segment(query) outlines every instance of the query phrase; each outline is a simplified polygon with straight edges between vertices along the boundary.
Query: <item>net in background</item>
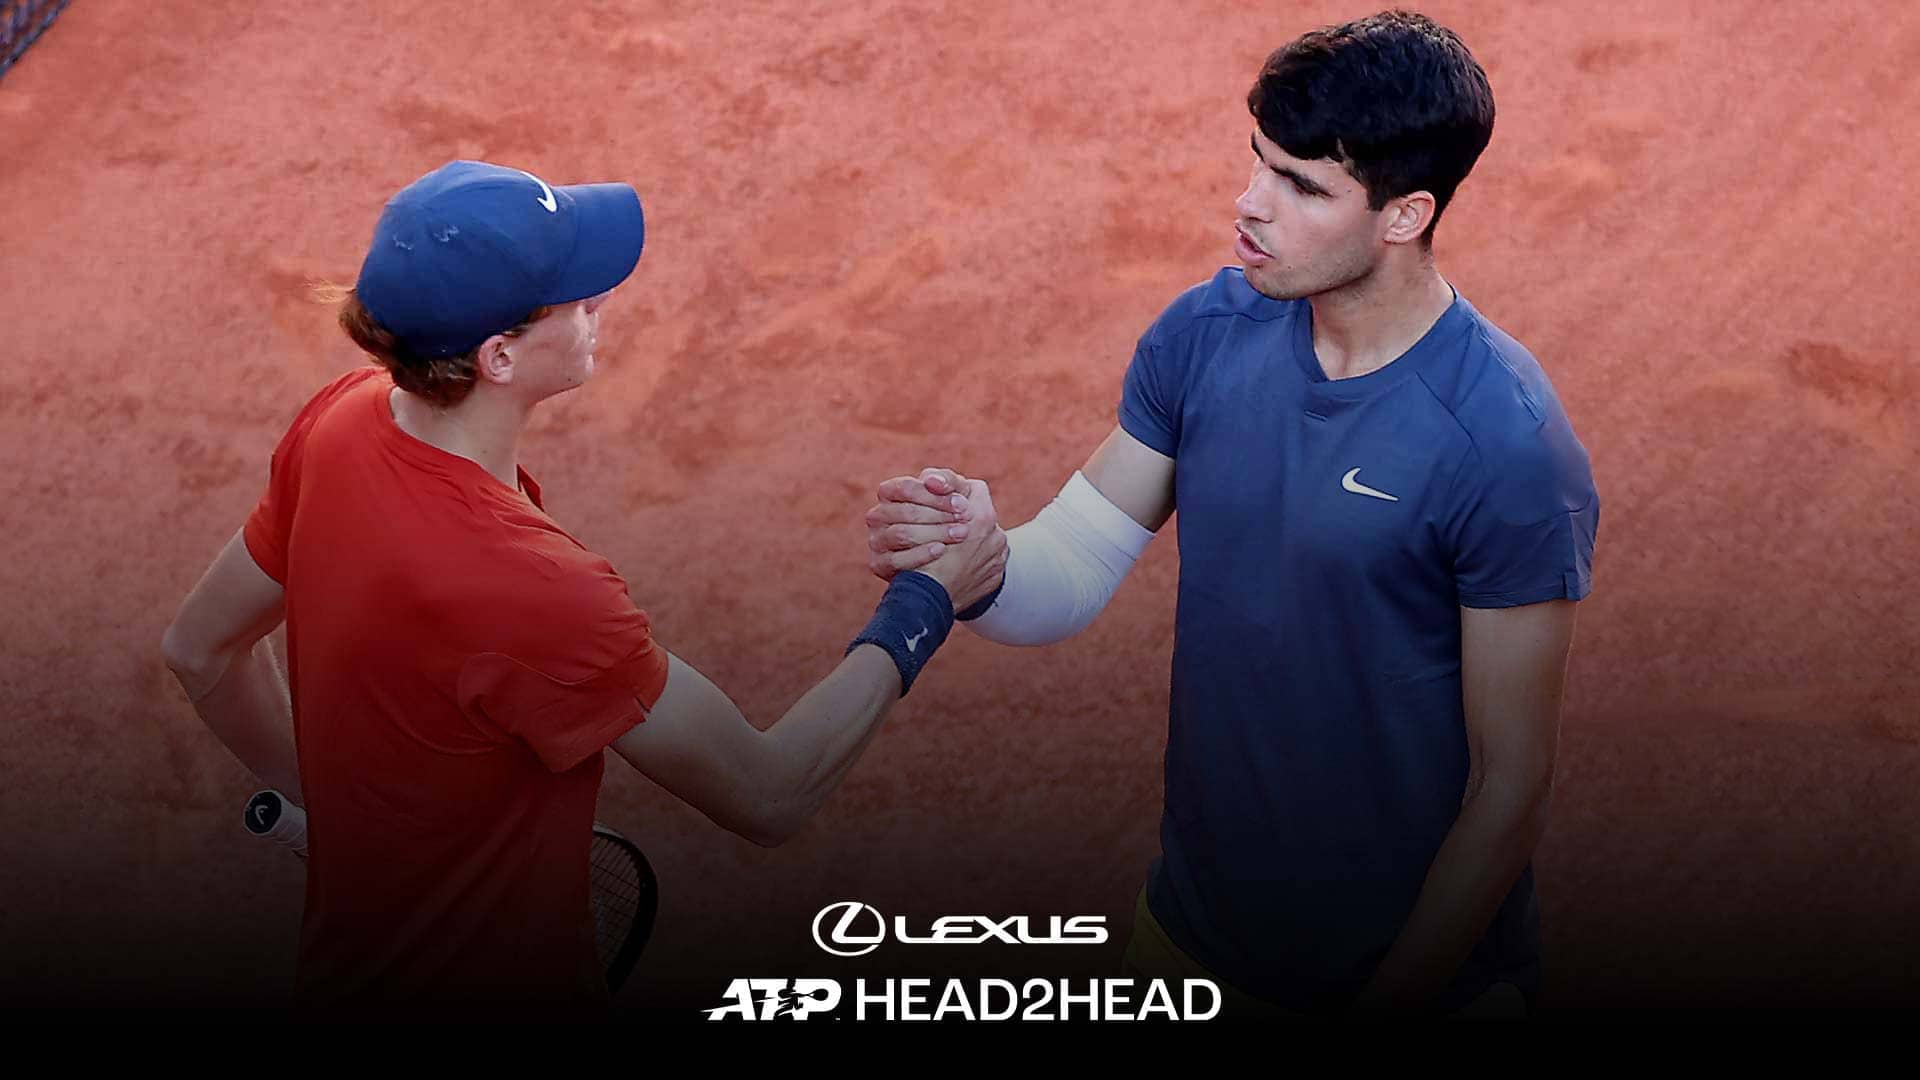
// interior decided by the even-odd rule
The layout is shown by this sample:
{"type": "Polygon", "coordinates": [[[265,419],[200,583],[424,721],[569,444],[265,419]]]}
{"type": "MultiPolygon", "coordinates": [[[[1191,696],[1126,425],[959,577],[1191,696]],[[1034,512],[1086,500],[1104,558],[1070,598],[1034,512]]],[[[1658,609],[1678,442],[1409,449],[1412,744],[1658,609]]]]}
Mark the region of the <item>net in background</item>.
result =
{"type": "Polygon", "coordinates": [[[67,5],[70,0],[0,0],[0,78],[5,74],[67,5]]]}

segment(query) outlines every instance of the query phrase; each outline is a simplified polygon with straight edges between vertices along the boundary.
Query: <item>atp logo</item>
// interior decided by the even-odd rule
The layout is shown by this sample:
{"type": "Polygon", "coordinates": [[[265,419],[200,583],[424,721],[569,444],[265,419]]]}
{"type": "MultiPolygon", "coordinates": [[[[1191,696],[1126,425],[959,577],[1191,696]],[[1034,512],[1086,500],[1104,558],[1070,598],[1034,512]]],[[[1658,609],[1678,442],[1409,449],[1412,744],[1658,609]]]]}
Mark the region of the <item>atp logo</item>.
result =
{"type": "Polygon", "coordinates": [[[710,1021],[736,1017],[745,1020],[806,1020],[810,1014],[832,1012],[841,1000],[841,987],[836,980],[811,978],[735,978],[722,995],[732,1003],[704,1011],[710,1021]]]}

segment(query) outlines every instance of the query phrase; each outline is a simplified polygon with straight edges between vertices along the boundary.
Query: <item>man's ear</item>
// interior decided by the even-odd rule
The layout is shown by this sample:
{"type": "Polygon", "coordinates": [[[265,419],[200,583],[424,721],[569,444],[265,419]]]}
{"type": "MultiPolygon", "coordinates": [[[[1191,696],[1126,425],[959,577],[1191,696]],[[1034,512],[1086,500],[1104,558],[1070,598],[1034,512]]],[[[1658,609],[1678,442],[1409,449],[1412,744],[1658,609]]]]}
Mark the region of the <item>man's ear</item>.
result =
{"type": "Polygon", "coordinates": [[[484,341],[475,351],[476,379],[503,385],[510,383],[512,378],[514,362],[509,349],[509,339],[504,335],[497,334],[484,341]]]}
{"type": "Polygon", "coordinates": [[[1382,210],[1383,238],[1389,244],[1403,244],[1418,241],[1433,220],[1438,205],[1432,194],[1424,189],[1391,199],[1382,210]]]}

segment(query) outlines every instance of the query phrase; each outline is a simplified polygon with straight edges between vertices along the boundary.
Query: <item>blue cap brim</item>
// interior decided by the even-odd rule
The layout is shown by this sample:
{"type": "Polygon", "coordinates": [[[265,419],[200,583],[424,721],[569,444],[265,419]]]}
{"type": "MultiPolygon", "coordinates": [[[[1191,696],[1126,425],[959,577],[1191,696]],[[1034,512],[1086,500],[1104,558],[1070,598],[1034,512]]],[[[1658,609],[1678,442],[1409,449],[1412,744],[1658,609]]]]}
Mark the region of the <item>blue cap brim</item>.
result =
{"type": "Polygon", "coordinates": [[[645,231],[643,210],[636,190],[626,183],[599,183],[554,187],[555,195],[570,198],[577,227],[575,246],[566,266],[561,270],[543,304],[556,305],[586,299],[611,290],[631,275],[642,252],[645,231]]]}

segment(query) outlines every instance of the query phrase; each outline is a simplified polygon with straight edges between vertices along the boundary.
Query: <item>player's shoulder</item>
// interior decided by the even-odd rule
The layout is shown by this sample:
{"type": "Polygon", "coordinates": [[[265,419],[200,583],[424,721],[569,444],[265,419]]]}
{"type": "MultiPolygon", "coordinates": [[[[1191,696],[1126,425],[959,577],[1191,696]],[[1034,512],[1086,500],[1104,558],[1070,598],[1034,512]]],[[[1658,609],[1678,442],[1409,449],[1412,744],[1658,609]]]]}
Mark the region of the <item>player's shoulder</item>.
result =
{"type": "Polygon", "coordinates": [[[309,397],[296,414],[289,427],[289,433],[301,432],[317,423],[343,401],[376,391],[383,384],[391,385],[383,378],[386,374],[383,369],[370,364],[355,368],[334,378],[309,397]]]}
{"type": "Polygon", "coordinates": [[[1446,363],[1428,365],[1423,372],[1429,388],[1476,444],[1499,445],[1528,442],[1542,428],[1570,426],[1550,378],[1534,353],[1460,297],[1463,331],[1457,334],[1458,347],[1446,363]]]}
{"type": "Polygon", "coordinates": [[[306,400],[289,423],[275,451],[276,458],[287,459],[301,455],[312,431],[324,425],[342,402],[358,399],[361,394],[376,392],[380,385],[391,385],[382,378],[386,373],[376,366],[366,365],[347,372],[331,380],[306,400]]]}
{"type": "Polygon", "coordinates": [[[1194,284],[1179,294],[1163,311],[1147,334],[1152,344],[1166,344],[1197,330],[1224,325],[1236,320],[1270,321],[1290,316],[1301,301],[1278,301],[1261,294],[1246,281],[1241,267],[1223,267],[1208,280],[1194,284]]]}
{"type": "Polygon", "coordinates": [[[1529,349],[1462,299],[1469,321],[1456,362],[1429,377],[1429,385],[1467,435],[1473,450],[1473,466],[1492,485],[1517,497],[1550,492],[1568,509],[1577,509],[1591,498],[1592,482],[1589,459],[1544,367],[1529,349]]]}
{"type": "Polygon", "coordinates": [[[301,410],[302,415],[318,414],[343,398],[353,395],[355,391],[370,392],[378,388],[378,380],[387,373],[376,365],[366,364],[348,371],[331,380],[311,396],[301,410]]]}

